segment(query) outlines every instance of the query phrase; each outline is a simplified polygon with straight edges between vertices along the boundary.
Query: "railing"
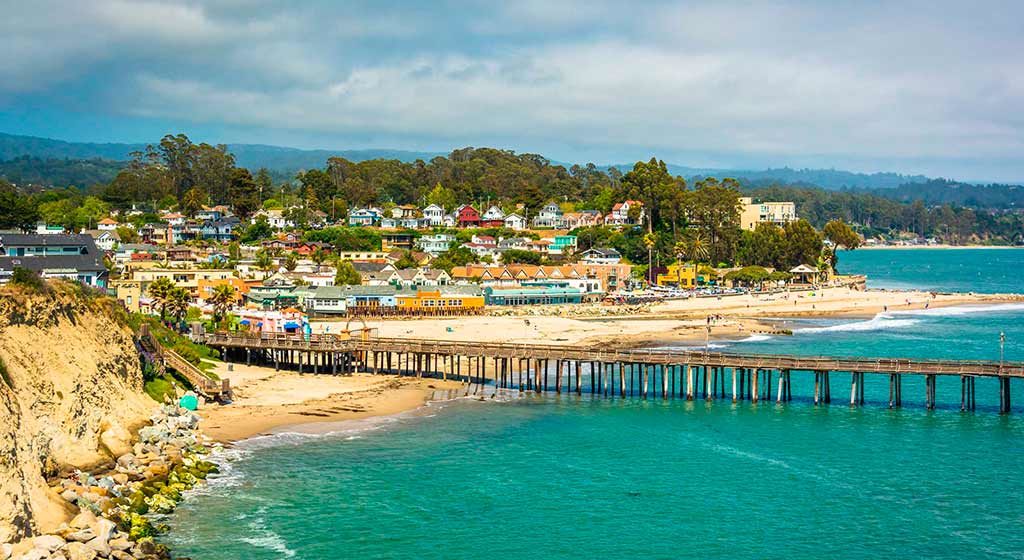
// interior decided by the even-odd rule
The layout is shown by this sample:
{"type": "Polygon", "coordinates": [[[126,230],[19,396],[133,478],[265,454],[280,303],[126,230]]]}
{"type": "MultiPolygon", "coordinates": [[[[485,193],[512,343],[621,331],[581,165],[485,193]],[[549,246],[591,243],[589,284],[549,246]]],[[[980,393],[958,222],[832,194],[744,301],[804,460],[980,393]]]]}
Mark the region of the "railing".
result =
{"type": "Polygon", "coordinates": [[[181,375],[199,392],[209,397],[230,396],[230,387],[229,380],[225,379],[218,382],[207,377],[204,372],[180,355],[169,348],[163,348],[150,332],[146,324],[140,327],[139,339],[141,343],[159,362],[162,367],[174,369],[181,375]]]}
{"type": "Polygon", "coordinates": [[[694,350],[615,350],[608,347],[456,341],[427,339],[360,337],[343,337],[336,335],[298,335],[282,333],[266,333],[255,335],[236,333],[215,333],[206,335],[206,344],[214,346],[344,352],[349,351],[380,351],[402,353],[424,353],[521,359],[560,359],[577,361],[639,363],[666,365],[696,365],[700,366],[783,370],[840,371],[893,374],[966,375],[1006,377],[1024,377],[1024,363],[988,361],[850,357],[723,353],[694,350]]]}

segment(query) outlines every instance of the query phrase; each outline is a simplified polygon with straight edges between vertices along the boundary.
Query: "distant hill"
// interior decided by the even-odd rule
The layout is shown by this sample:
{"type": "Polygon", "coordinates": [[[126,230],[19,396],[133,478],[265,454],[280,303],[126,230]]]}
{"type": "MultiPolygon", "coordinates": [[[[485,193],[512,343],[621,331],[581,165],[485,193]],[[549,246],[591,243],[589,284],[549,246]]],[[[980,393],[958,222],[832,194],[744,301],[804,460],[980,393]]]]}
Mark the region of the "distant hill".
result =
{"type": "MultiPolygon", "coordinates": [[[[7,176],[12,182],[33,181],[45,184],[66,184],[87,185],[102,181],[112,170],[115,174],[117,166],[100,163],[61,163],[56,160],[104,160],[116,162],[128,160],[130,152],[145,150],[146,144],[69,142],[45,138],[0,133],[0,163],[26,156],[52,161],[37,167],[38,174],[20,164],[19,180],[7,176]],[[74,169],[82,172],[75,176],[74,169]]],[[[668,164],[670,173],[694,180],[709,176],[737,178],[749,186],[765,186],[773,183],[815,186],[832,190],[845,189],[894,189],[901,187],[900,196],[914,196],[914,185],[930,182],[929,178],[918,175],[903,175],[896,173],[879,173],[867,174],[831,169],[793,169],[788,167],[762,170],[746,170],[690,167],[668,164]]],[[[235,155],[238,165],[254,170],[264,166],[280,178],[288,177],[300,170],[324,166],[329,157],[339,156],[356,162],[381,158],[412,162],[418,159],[428,161],[434,157],[448,155],[441,152],[422,152],[382,149],[338,150],[310,150],[255,144],[228,144],[229,150],[235,155]]],[[[615,164],[603,168],[616,167],[625,174],[633,164],[615,164]]],[[[572,164],[553,162],[567,167],[572,164]]],[[[0,175],[6,173],[0,164],[0,175]]]]}
{"type": "MultiPolygon", "coordinates": [[[[412,162],[418,159],[428,160],[439,155],[447,155],[440,152],[419,152],[383,149],[341,150],[310,150],[254,144],[228,144],[228,148],[236,157],[237,164],[254,170],[263,167],[282,173],[323,166],[329,157],[342,157],[356,162],[373,159],[397,159],[404,162],[412,162]]],[[[18,157],[27,156],[45,159],[74,159],[87,160],[96,158],[117,161],[127,161],[131,152],[144,150],[147,144],[109,143],[87,143],[69,142],[45,138],[0,133],[0,161],[11,160],[18,157]]]]}
{"type": "MultiPolygon", "coordinates": [[[[845,188],[860,189],[887,189],[909,184],[928,182],[930,178],[919,175],[904,175],[896,173],[878,173],[868,174],[830,169],[794,169],[786,167],[773,169],[759,170],[726,169],[718,168],[696,168],[671,164],[666,164],[670,173],[694,180],[698,180],[707,177],[730,177],[756,185],[765,185],[773,183],[814,185],[825,189],[836,190],[845,188]]],[[[615,167],[624,173],[632,168],[632,164],[608,166],[615,167]]]]}
{"type": "Polygon", "coordinates": [[[109,183],[124,166],[124,162],[97,158],[91,159],[75,159],[43,158],[31,156],[19,156],[12,159],[0,161],[0,176],[10,182],[19,185],[73,186],[82,188],[109,183]]]}
{"type": "Polygon", "coordinates": [[[999,209],[1013,209],[1024,208],[1024,186],[1003,184],[976,185],[939,179],[923,183],[905,184],[893,189],[871,189],[871,194],[902,202],[911,202],[919,200],[926,206],[932,206],[948,204],[976,208],[999,209]]]}

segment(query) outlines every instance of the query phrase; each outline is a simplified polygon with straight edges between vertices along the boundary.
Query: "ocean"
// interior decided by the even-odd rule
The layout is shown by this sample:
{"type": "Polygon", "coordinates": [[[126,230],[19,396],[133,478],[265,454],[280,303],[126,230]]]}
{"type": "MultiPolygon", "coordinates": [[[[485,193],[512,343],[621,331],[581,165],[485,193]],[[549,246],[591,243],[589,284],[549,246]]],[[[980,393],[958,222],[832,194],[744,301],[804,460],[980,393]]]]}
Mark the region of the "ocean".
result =
{"type": "MultiPolygon", "coordinates": [[[[843,405],[850,377],[833,373],[833,404],[816,408],[810,400],[812,376],[794,373],[793,401],[784,405],[629,398],[625,399],[530,395],[486,402],[460,400],[438,403],[405,415],[341,424],[328,435],[284,434],[250,440],[228,451],[225,473],[191,495],[167,520],[172,530],[163,538],[177,555],[202,559],[467,558],[766,558],[991,557],[1024,558],[1024,424],[1023,387],[1015,383],[1014,415],[998,416],[995,384],[978,381],[976,413],[960,413],[958,380],[939,379],[937,410],[924,410],[924,381],[904,379],[904,408],[888,410],[888,380],[867,375],[865,407],[843,405]]],[[[999,332],[1006,333],[1005,359],[1024,360],[1024,305],[993,305],[910,311],[893,310],[869,319],[787,321],[795,335],[712,342],[724,351],[999,359],[999,332]]],[[[869,273],[873,287],[924,287],[940,291],[1019,292],[1024,251],[968,250],[858,251],[841,255],[841,271],[869,273]]]]}

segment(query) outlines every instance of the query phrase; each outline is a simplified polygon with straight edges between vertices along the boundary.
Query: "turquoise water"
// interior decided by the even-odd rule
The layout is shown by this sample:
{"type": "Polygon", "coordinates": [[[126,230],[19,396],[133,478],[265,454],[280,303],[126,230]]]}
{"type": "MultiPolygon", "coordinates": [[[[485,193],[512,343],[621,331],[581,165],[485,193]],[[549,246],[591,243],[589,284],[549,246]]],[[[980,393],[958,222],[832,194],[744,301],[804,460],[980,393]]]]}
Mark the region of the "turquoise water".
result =
{"type": "MultiPolygon", "coordinates": [[[[959,380],[939,378],[937,411],[923,409],[924,382],[904,380],[904,408],[888,410],[888,380],[866,376],[866,407],[849,408],[849,376],[832,375],[832,405],[815,407],[811,401],[811,378],[794,372],[793,401],[785,405],[648,399],[535,396],[484,402],[462,400],[436,404],[413,414],[336,426],[333,435],[288,434],[252,440],[234,449],[225,474],[188,499],[169,520],[172,530],[166,539],[179,555],[206,559],[461,558],[764,558],[993,557],[1024,558],[1024,414],[1022,386],[1015,384],[1015,415],[998,416],[994,383],[977,382],[978,412],[959,413],[959,380]]],[[[795,336],[714,343],[725,350],[998,359],[998,331],[1006,331],[1006,358],[1024,360],[1024,306],[886,313],[870,320],[808,320],[790,323],[795,336]]],[[[857,266],[890,270],[889,251],[863,252],[857,266]]],[[[912,252],[938,260],[962,251],[912,252]]],[[[960,265],[934,262],[930,270],[942,271],[960,265]]]]}
{"type": "Polygon", "coordinates": [[[869,274],[869,287],[897,289],[927,289],[958,292],[998,293],[1015,293],[1021,291],[1021,275],[1024,270],[1024,249],[964,249],[942,250],[914,249],[884,249],[880,250],[858,250],[850,252],[841,252],[839,256],[839,271],[845,274],[869,274]]]}

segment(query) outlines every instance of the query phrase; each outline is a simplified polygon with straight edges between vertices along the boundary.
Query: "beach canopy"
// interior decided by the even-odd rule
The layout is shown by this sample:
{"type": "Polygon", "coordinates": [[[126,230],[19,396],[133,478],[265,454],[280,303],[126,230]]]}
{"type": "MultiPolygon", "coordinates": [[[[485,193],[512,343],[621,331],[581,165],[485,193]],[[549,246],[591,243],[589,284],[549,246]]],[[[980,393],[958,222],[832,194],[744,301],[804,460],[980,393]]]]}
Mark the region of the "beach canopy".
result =
{"type": "Polygon", "coordinates": [[[300,311],[299,309],[292,307],[288,307],[283,310],[283,313],[299,313],[300,311]]]}
{"type": "Polygon", "coordinates": [[[251,323],[249,319],[242,319],[239,323],[242,325],[248,325],[251,323]]]}
{"type": "Polygon", "coordinates": [[[818,270],[807,265],[802,264],[793,268],[788,272],[798,274],[817,273],[818,270]]]}
{"type": "Polygon", "coordinates": [[[287,329],[294,329],[299,328],[300,325],[298,323],[291,321],[284,323],[284,328],[287,329]]]}
{"type": "Polygon", "coordinates": [[[194,411],[198,408],[198,400],[195,394],[193,394],[190,392],[181,397],[179,401],[179,407],[194,411]]]}

